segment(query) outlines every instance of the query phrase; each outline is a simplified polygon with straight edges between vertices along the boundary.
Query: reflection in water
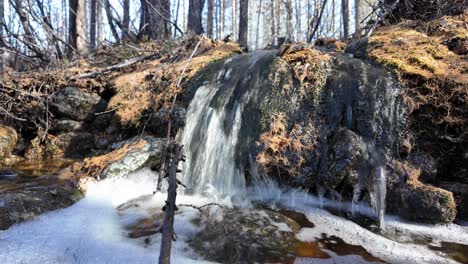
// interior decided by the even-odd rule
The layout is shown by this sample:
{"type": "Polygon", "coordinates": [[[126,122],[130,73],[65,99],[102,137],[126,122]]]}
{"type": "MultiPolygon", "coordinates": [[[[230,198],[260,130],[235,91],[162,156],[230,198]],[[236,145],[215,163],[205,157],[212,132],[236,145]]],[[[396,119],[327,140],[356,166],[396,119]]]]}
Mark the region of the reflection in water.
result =
{"type": "Polygon", "coordinates": [[[436,251],[440,252],[443,256],[446,256],[458,262],[463,263],[468,263],[468,245],[461,244],[457,243],[447,242],[441,242],[439,246],[433,245],[429,245],[428,247],[433,250],[436,251]]]}
{"type": "Polygon", "coordinates": [[[50,159],[46,160],[27,160],[21,161],[11,166],[11,169],[23,177],[35,177],[49,175],[53,174],[73,163],[76,160],[68,159],[50,159]]]}

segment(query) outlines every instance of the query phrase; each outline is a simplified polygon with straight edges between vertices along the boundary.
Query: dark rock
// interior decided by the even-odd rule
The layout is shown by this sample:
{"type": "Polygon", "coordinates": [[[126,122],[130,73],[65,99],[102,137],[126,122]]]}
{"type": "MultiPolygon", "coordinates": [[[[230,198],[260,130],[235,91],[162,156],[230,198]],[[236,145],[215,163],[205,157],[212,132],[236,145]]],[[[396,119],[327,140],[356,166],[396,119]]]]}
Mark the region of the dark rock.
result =
{"type": "Polygon", "coordinates": [[[6,126],[4,126],[0,125],[0,162],[11,155],[15,147],[17,142],[18,136],[16,132],[13,128],[6,126]]]}
{"type": "Polygon", "coordinates": [[[386,201],[389,212],[397,214],[403,218],[414,221],[434,224],[445,223],[451,223],[455,218],[457,214],[456,205],[453,194],[449,191],[426,184],[421,183],[418,179],[420,175],[420,170],[414,168],[408,164],[396,161],[389,169],[389,175],[387,183],[388,188],[386,201]]]}
{"type": "Polygon", "coordinates": [[[298,224],[291,219],[276,212],[263,210],[256,210],[224,209],[222,220],[212,221],[206,221],[203,225],[202,229],[189,243],[194,250],[205,258],[212,261],[226,263],[263,263],[282,260],[284,261],[293,254],[291,247],[295,240],[295,234],[300,228],[298,224]]]}
{"type": "Polygon", "coordinates": [[[357,182],[356,173],[368,157],[366,144],[360,136],[345,128],[340,128],[332,140],[330,146],[329,157],[327,158],[328,162],[328,166],[320,174],[321,183],[328,187],[333,189],[335,188],[346,179],[347,183],[354,185],[357,182]]]}
{"type": "Polygon", "coordinates": [[[457,213],[457,218],[464,221],[468,221],[468,184],[464,184],[455,182],[441,182],[440,187],[453,193],[457,207],[458,215],[457,213]]]}
{"type": "MultiPolygon", "coordinates": [[[[153,114],[146,128],[150,132],[159,137],[165,137],[167,132],[168,119],[170,115],[170,109],[162,108],[153,114]]],[[[171,133],[177,131],[177,129],[185,125],[186,109],[180,106],[175,106],[173,114],[172,129],[171,133]]]]}
{"type": "Polygon", "coordinates": [[[367,49],[369,42],[367,37],[362,37],[364,38],[357,39],[348,44],[346,49],[345,52],[348,53],[353,54],[355,58],[366,58],[367,56],[367,49]]]}
{"type": "Polygon", "coordinates": [[[411,153],[408,157],[407,159],[412,165],[421,170],[421,173],[420,180],[425,183],[434,183],[436,182],[437,170],[437,163],[435,159],[429,155],[424,153],[419,152],[417,153],[411,153]]]}
{"type": "Polygon", "coordinates": [[[53,135],[47,135],[46,140],[44,144],[41,142],[42,136],[40,135],[31,141],[31,144],[26,151],[25,156],[28,159],[46,159],[62,157],[71,158],[81,158],[89,154],[94,147],[94,135],[87,132],[67,132],[55,136],[53,135]]]}
{"type": "Polygon", "coordinates": [[[0,230],[8,229],[12,225],[24,221],[29,220],[42,213],[53,210],[70,206],[75,202],[82,197],[82,193],[77,190],[72,182],[67,182],[44,178],[32,178],[26,181],[22,181],[16,180],[0,183],[0,230]]]}
{"type": "Polygon", "coordinates": [[[451,192],[425,184],[421,184],[417,185],[406,185],[399,187],[393,191],[389,192],[391,203],[399,216],[409,220],[434,224],[446,223],[450,223],[455,219],[457,212],[454,198],[451,192]]]}
{"type": "Polygon", "coordinates": [[[89,93],[78,88],[72,87],[67,87],[62,89],[57,92],[52,96],[52,100],[58,112],[62,115],[77,121],[83,121],[89,119],[94,119],[94,113],[102,111],[106,108],[107,103],[98,95],[93,93],[89,93]]]}

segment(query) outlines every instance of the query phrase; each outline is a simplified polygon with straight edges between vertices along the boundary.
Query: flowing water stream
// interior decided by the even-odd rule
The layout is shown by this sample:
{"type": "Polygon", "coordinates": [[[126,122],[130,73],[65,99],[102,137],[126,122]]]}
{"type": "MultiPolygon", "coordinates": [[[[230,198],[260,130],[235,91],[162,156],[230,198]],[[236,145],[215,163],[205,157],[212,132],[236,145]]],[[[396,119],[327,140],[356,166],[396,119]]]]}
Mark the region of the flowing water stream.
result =
{"type": "MultiPolygon", "coordinates": [[[[468,228],[452,224],[445,226],[422,225],[402,222],[395,217],[387,216],[383,232],[329,212],[346,210],[351,207],[359,214],[375,217],[375,210],[379,224],[384,227],[386,180],[386,172],[382,166],[374,167],[371,193],[372,209],[361,202],[339,202],[330,200],[319,194],[317,198],[306,191],[280,187],[275,181],[260,175],[247,186],[244,172],[246,165],[238,160],[240,155],[252,160],[248,153],[240,153],[239,142],[245,140],[242,136],[242,124],[249,114],[245,112],[246,103],[258,96],[255,90],[246,90],[241,84],[251,81],[258,64],[272,56],[273,52],[261,52],[240,56],[228,61],[218,71],[215,79],[206,83],[197,89],[188,107],[186,127],[178,137],[184,146],[187,162],[183,167],[182,181],[189,187],[177,196],[177,203],[199,206],[212,202],[220,203],[227,208],[235,207],[247,210],[261,210],[265,207],[275,209],[280,208],[299,213],[304,220],[299,221],[301,228],[296,235],[299,243],[288,263],[467,263],[468,228]]],[[[0,263],[156,263],[160,243],[160,233],[143,239],[132,239],[128,237],[128,226],[142,219],[154,218],[164,205],[165,193],[152,194],[152,184],[157,175],[148,169],[122,178],[105,180],[89,184],[86,197],[71,207],[44,214],[31,221],[15,225],[5,231],[0,231],[0,263]]],[[[179,240],[173,243],[172,263],[207,263],[204,259],[189,246],[189,241],[203,228],[194,221],[200,212],[193,208],[180,206],[180,212],[176,215],[174,228],[179,240]]],[[[352,115],[349,109],[346,122],[351,126],[352,115]]],[[[213,212],[213,219],[220,218],[219,212],[213,212]]]]}

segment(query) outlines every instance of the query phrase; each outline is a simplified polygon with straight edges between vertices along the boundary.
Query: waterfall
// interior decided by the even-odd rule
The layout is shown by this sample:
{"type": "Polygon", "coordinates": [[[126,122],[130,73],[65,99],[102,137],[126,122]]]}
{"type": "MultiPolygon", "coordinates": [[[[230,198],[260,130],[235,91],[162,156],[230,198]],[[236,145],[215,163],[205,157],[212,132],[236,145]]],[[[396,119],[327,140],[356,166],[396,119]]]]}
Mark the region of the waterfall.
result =
{"type": "Polygon", "coordinates": [[[236,167],[234,160],[235,150],[237,144],[239,131],[241,122],[241,112],[240,105],[236,105],[234,111],[234,118],[232,124],[231,130],[226,133],[223,127],[228,112],[226,106],[216,109],[210,106],[210,104],[219,88],[219,84],[201,86],[197,91],[189,106],[187,116],[187,122],[182,135],[182,143],[185,147],[185,154],[189,157],[183,169],[183,181],[187,183],[189,190],[194,193],[201,194],[218,194],[229,195],[245,192],[245,178],[242,170],[236,167]]]}
{"type": "Polygon", "coordinates": [[[252,122],[256,109],[247,108],[247,104],[258,105],[259,94],[262,87],[258,81],[264,78],[262,70],[270,65],[275,57],[276,51],[258,51],[252,53],[236,56],[225,61],[200,87],[196,87],[188,107],[185,126],[181,135],[177,135],[184,146],[184,153],[188,158],[182,169],[182,180],[187,186],[187,193],[198,194],[220,198],[233,197],[242,197],[246,192],[246,183],[244,170],[249,168],[249,158],[246,149],[240,148],[254,145],[254,136],[244,133],[251,128],[246,123],[252,122]]]}

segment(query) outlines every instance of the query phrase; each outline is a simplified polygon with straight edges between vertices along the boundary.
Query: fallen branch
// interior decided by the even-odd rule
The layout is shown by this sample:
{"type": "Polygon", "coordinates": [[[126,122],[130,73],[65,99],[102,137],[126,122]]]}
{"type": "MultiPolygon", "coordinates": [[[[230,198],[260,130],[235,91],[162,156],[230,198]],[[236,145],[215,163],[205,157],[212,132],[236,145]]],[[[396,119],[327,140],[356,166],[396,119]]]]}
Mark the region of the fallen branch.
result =
{"type": "Polygon", "coordinates": [[[125,106],[123,105],[119,105],[121,106],[118,106],[114,108],[103,112],[95,113],[95,117],[96,116],[107,114],[115,111],[125,106]]]}
{"type": "Polygon", "coordinates": [[[121,63],[107,67],[102,70],[95,71],[87,73],[79,74],[71,77],[71,80],[72,79],[93,78],[110,73],[110,72],[126,67],[145,60],[151,59],[157,56],[156,52],[155,54],[145,55],[129,59],[121,63]]]}
{"type": "Polygon", "coordinates": [[[198,210],[202,210],[204,207],[213,206],[217,206],[221,208],[222,209],[223,209],[225,208],[221,205],[217,203],[212,202],[214,203],[209,203],[201,206],[197,206],[192,204],[181,204],[178,206],[185,207],[190,207],[198,210]]]}
{"type": "Polygon", "coordinates": [[[16,116],[12,114],[8,111],[2,107],[0,105],[0,111],[1,111],[6,115],[18,121],[21,121],[24,122],[28,120],[22,118],[16,117],[16,116]]]}

